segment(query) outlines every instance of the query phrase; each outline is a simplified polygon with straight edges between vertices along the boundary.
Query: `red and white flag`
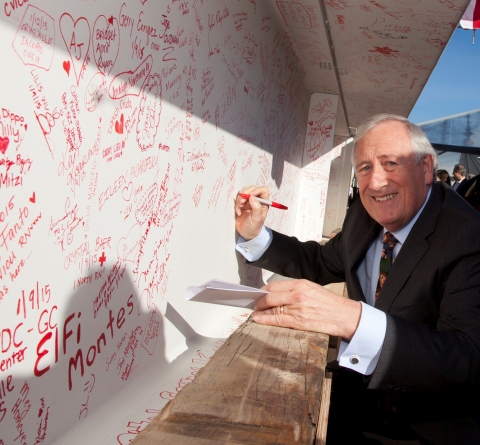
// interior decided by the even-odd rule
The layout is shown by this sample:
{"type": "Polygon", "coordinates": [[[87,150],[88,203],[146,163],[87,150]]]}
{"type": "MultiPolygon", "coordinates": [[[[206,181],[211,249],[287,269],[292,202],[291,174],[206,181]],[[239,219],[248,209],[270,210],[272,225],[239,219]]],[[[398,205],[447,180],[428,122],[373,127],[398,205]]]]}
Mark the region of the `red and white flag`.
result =
{"type": "Polygon", "coordinates": [[[480,0],[471,0],[471,1],[464,14],[460,22],[460,26],[465,29],[480,29],[480,0]]]}

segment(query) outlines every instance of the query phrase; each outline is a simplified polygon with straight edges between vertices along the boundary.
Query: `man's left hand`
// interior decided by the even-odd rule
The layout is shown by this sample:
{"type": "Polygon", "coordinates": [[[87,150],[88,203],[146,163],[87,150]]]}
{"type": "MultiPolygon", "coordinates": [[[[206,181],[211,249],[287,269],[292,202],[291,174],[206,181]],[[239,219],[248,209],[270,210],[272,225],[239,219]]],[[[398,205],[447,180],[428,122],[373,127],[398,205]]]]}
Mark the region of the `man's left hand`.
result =
{"type": "Polygon", "coordinates": [[[361,303],[341,296],[317,284],[307,280],[289,280],[273,282],[262,288],[270,292],[258,300],[255,306],[255,310],[252,314],[253,320],[257,323],[268,325],[286,327],[301,330],[325,333],[334,336],[339,336],[347,340],[352,338],[359,324],[361,313],[361,303]]]}

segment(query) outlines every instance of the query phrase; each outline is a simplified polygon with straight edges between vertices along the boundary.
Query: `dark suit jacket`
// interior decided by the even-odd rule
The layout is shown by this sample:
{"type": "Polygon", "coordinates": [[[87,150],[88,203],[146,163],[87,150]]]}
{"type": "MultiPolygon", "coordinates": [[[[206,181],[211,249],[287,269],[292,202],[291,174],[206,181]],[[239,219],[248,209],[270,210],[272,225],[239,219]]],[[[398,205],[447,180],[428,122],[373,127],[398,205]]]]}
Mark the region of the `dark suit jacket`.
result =
{"type": "MultiPolygon", "coordinates": [[[[434,443],[480,443],[480,426],[478,414],[480,403],[480,215],[453,191],[433,185],[430,198],[401,249],[375,306],[387,314],[387,327],[385,340],[377,367],[372,375],[365,379],[369,389],[386,390],[394,399],[398,414],[417,431],[434,443]]],[[[381,228],[367,213],[360,200],[356,200],[347,213],[342,231],[324,245],[311,241],[303,243],[274,231],[272,244],[255,265],[292,278],[304,278],[320,284],[346,281],[349,298],[361,301],[365,300],[356,272],[356,268],[381,228]]]]}
{"type": "Polygon", "coordinates": [[[474,182],[470,179],[464,178],[466,179],[462,180],[458,186],[455,191],[461,196],[464,197],[466,193],[472,184],[474,182]]]}

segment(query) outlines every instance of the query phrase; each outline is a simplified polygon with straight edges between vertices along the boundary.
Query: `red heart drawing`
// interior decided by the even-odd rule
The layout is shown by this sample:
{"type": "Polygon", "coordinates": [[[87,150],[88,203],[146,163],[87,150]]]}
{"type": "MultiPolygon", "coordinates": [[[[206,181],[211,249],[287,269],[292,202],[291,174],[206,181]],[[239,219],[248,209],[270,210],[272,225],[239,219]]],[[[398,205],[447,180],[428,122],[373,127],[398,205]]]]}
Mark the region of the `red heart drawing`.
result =
{"type": "Polygon", "coordinates": [[[32,196],[29,198],[30,202],[35,203],[35,192],[33,192],[32,196]]]}
{"type": "Polygon", "coordinates": [[[24,126],[25,130],[27,130],[27,126],[26,122],[24,126]]]}
{"type": "Polygon", "coordinates": [[[66,72],[69,77],[70,67],[70,61],[64,61],[63,64],[63,68],[66,72]]]}
{"type": "Polygon", "coordinates": [[[120,121],[117,120],[115,123],[115,131],[119,134],[123,134],[124,124],[124,116],[122,112],[120,119],[120,121]]]}
{"type": "Polygon", "coordinates": [[[125,201],[130,201],[132,195],[133,189],[133,183],[131,182],[127,185],[129,186],[125,186],[122,191],[122,196],[125,201]]]}
{"type": "Polygon", "coordinates": [[[81,17],[76,20],[68,13],[63,13],[60,18],[59,22],[61,35],[70,56],[71,67],[76,77],[77,85],[79,84],[83,67],[87,64],[86,59],[89,52],[91,38],[90,40],[91,33],[90,26],[86,18],[81,17]]]}
{"type": "Polygon", "coordinates": [[[309,121],[309,125],[312,126],[313,125],[313,121],[309,121]]]}
{"type": "Polygon", "coordinates": [[[9,144],[9,138],[7,137],[0,137],[0,151],[2,154],[6,154],[5,153],[9,144]]]}
{"type": "Polygon", "coordinates": [[[112,16],[110,16],[108,20],[109,24],[112,25],[113,25],[113,23],[114,17],[112,16]]]}

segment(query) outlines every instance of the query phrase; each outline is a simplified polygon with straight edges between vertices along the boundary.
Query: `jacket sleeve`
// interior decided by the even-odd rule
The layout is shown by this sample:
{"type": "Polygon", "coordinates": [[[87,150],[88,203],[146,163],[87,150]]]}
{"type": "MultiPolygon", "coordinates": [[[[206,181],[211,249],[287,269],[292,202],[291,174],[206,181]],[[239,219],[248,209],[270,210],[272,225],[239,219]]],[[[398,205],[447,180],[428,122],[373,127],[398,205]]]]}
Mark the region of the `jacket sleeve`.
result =
{"type": "Polygon", "coordinates": [[[306,279],[322,285],[335,282],[345,282],[342,240],[342,232],[338,234],[324,245],[314,241],[301,242],[295,237],[290,237],[272,230],[273,236],[272,242],[267,250],[260,259],[252,263],[256,266],[263,268],[287,277],[298,279],[306,279]]]}

